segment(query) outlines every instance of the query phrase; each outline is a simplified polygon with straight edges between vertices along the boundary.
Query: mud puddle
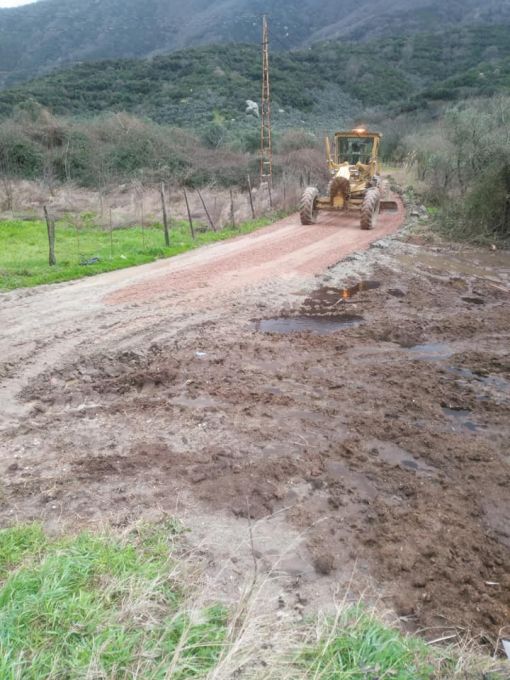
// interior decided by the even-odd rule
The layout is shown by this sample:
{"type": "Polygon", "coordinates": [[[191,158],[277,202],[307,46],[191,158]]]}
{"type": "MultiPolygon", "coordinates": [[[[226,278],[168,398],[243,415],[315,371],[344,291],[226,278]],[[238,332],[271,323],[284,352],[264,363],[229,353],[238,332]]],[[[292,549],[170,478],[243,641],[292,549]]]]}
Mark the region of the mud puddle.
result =
{"type": "Polygon", "coordinates": [[[456,352],[449,344],[441,342],[433,342],[431,343],[426,343],[420,344],[407,348],[409,353],[411,354],[414,359],[429,361],[442,360],[450,357],[456,352]]]}
{"type": "Polygon", "coordinates": [[[310,332],[319,335],[325,335],[330,334],[342,329],[360,324],[363,320],[363,316],[343,314],[344,315],[326,316],[314,316],[278,317],[274,318],[259,320],[254,323],[255,330],[266,333],[287,334],[293,333],[310,332]]]}
{"type": "Polygon", "coordinates": [[[471,383],[474,383],[481,400],[487,399],[487,396],[483,396],[485,391],[489,391],[497,395],[506,399],[510,397],[510,381],[503,377],[498,375],[487,375],[476,373],[468,368],[462,367],[448,366],[447,371],[452,374],[471,383]]]}
{"type": "Polygon", "coordinates": [[[322,286],[311,293],[305,300],[296,316],[285,316],[259,320],[255,321],[255,329],[261,332],[285,334],[303,332],[309,332],[320,335],[330,334],[342,329],[358,325],[364,320],[363,316],[357,314],[339,313],[344,304],[349,303],[353,297],[363,292],[377,289],[381,287],[381,282],[376,280],[362,280],[349,287],[341,287],[322,286]]]}
{"type": "Polygon", "coordinates": [[[413,471],[417,474],[432,475],[437,475],[438,469],[427,464],[422,460],[416,457],[408,450],[402,448],[391,442],[376,440],[372,440],[370,443],[369,455],[375,460],[381,460],[393,466],[413,471]]]}
{"type": "Polygon", "coordinates": [[[472,432],[477,432],[479,428],[477,424],[471,419],[471,411],[467,409],[447,407],[442,407],[443,414],[454,422],[456,426],[454,429],[460,429],[472,432]]]}
{"type": "Polygon", "coordinates": [[[463,302],[465,302],[469,304],[479,305],[483,305],[485,304],[485,300],[483,298],[479,297],[472,297],[466,296],[461,298],[463,302]]]}

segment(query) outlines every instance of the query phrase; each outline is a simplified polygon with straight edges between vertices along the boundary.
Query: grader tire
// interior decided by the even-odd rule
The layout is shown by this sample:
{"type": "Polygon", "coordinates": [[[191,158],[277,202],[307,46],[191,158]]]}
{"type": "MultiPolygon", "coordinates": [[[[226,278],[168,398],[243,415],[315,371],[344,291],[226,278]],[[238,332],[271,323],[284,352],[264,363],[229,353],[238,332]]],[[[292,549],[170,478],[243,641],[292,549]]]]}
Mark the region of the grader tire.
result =
{"type": "Polygon", "coordinates": [[[304,192],[300,204],[300,216],[302,225],[311,225],[316,223],[318,215],[317,200],[319,194],[317,189],[314,187],[307,187],[304,192]]]}
{"type": "Polygon", "coordinates": [[[366,230],[371,230],[376,226],[379,213],[381,196],[380,190],[377,188],[371,188],[366,192],[361,209],[361,229],[366,230]]]}

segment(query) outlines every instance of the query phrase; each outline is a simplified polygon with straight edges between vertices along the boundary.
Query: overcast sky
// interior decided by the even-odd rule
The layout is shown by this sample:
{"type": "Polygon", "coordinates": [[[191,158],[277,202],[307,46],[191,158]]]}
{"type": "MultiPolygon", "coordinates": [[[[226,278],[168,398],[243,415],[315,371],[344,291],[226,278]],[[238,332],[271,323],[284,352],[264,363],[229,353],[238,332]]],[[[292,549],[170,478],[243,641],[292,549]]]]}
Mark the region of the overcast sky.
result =
{"type": "Polygon", "coordinates": [[[10,7],[14,7],[22,5],[28,4],[35,1],[36,0],[0,0],[0,8],[10,7]]]}

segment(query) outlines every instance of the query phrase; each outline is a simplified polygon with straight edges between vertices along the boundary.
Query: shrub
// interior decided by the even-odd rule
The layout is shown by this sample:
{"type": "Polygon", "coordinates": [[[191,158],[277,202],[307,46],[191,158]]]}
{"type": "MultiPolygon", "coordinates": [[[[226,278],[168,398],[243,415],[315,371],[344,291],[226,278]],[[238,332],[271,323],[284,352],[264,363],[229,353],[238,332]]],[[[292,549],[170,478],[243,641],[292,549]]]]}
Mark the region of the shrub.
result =
{"type": "Polygon", "coordinates": [[[447,110],[441,120],[423,127],[419,133],[408,137],[403,141],[408,157],[414,165],[419,179],[427,185],[424,197],[429,203],[440,207],[440,224],[452,236],[474,240],[510,240],[510,139],[508,135],[507,113],[510,108],[510,97],[497,97],[489,101],[485,100],[459,104],[447,110]]]}

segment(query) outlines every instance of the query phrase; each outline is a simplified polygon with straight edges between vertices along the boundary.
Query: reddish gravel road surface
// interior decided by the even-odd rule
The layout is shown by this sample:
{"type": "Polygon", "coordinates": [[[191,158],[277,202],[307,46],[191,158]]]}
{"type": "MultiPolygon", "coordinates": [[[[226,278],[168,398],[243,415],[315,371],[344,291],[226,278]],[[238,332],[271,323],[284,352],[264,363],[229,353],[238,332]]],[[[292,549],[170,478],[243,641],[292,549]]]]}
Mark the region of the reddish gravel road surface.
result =
{"type": "Polygon", "coordinates": [[[333,213],[322,213],[316,226],[301,226],[298,215],[293,215],[270,226],[245,236],[176,258],[170,263],[151,268],[148,276],[130,286],[125,279],[123,288],[108,296],[107,301],[112,303],[142,300],[177,290],[191,290],[205,284],[225,290],[266,280],[295,275],[309,276],[323,272],[330,266],[354,252],[364,250],[375,240],[383,238],[397,231],[404,221],[404,207],[400,201],[398,212],[381,214],[376,230],[362,231],[359,226],[359,214],[340,215],[333,213]]]}

